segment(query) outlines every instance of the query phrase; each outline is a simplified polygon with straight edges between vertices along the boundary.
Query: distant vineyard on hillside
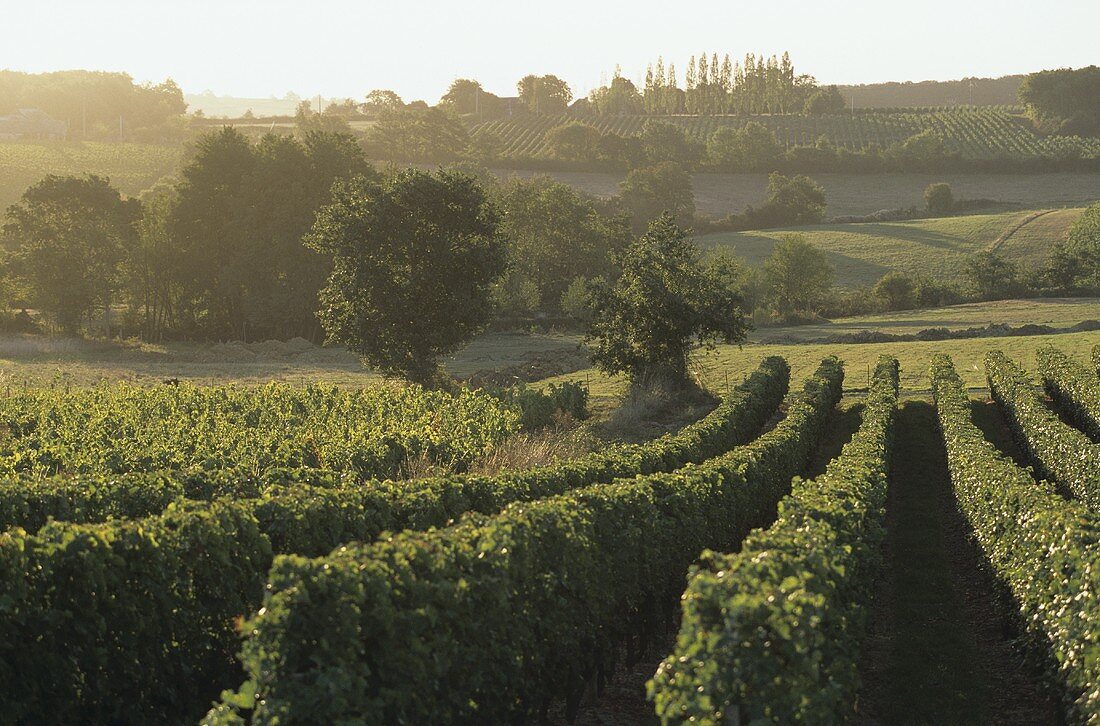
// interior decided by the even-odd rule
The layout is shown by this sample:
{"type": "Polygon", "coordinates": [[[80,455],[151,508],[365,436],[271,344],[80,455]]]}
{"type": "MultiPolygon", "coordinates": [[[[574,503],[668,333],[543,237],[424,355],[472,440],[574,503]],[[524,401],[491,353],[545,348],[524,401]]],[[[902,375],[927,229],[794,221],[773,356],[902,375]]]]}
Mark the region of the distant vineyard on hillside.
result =
{"type": "Polygon", "coordinates": [[[546,132],[567,122],[576,121],[594,126],[602,132],[628,136],[638,135],[647,121],[654,118],[684,127],[695,138],[704,142],[721,126],[742,127],[751,121],[759,122],[774,132],[780,144],[788,148],[815,144],[822,136],[842,150],[857,151],[873,146],[888,147],[930,128],[942,137],[948,150],[957,152],[967,159],[983,160],[998,159],[1057,158],[1069,156],[1100,157],[1100,138],[1042,136],[1036,133],[1017,107],[934,108],[907,109],[887,112],[861,112],[828,116],[779,115],[771,116],[580,116],[569,114],[550,116],[526,116],[490,121],[475,125],[474,134],[491,133],[501,140],[503,157],[514,159],[541,159],[552,158],[546,143],[546,132]]]}
{"type": "Polygon", "coordinates": [[[123,143],[76,142],[54,144],[0,143],[0,208],[5,208],[16,201],[28,187],[38,182],[47,174],[64,175],[77,175],[93,173],[109,177],[113,185],[125,194],[136,195],[151,187],[163,178],[176,173],[184,153],[183,148],[178,146],[123,143]]]}

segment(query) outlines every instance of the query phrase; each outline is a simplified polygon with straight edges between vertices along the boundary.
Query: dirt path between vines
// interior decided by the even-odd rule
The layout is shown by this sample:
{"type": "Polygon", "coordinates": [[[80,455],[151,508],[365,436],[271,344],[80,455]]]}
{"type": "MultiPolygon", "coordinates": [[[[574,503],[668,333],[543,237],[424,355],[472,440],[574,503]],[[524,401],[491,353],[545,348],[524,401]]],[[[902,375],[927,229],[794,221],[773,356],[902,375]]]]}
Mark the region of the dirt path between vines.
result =
{"type": "MultiPolygon", "coordinates": [[[[859,701],[857,722],[867,724],[1059,724],[1058,708],[1038,683],[1039,677],[1016,647],[1010,606],[983,565],[983,560],[956,505],[933,407],[928,401],[909,400],[899,410],[888,502],[884,573],[877,588],[860,672],[864,685],[859,701]]],[[[980,409],[984,423],[992,428],[986,409],[980,409]]]]}

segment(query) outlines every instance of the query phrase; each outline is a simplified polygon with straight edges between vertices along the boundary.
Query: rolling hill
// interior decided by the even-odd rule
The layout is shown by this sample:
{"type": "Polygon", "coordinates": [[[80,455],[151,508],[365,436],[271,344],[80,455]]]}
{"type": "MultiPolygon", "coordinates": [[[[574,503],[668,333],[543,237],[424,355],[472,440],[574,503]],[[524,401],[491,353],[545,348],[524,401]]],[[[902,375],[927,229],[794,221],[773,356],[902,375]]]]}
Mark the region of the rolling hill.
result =
{"type": "Polygon", "coordinates": [[[1074,207],[1037,215],[1032,210],[897,222],[820,225],[793,229],[710,234],[697,237],[697,243],[706,250],[725,249],[745,259],[750,266],[760,267],[771,254],[777,240],[784,234],[801,233],[815,246],[825,251],[834,266],[837,285],[850,288],[870,286],[890,270],[928,274],[942,282],[963,283],[963,265],[970,254],[992,248],[1019,265],[1039,265],[1045,261],[1052,245],[1065,237],[1069,228],[1083,210],[1074,207]]]}

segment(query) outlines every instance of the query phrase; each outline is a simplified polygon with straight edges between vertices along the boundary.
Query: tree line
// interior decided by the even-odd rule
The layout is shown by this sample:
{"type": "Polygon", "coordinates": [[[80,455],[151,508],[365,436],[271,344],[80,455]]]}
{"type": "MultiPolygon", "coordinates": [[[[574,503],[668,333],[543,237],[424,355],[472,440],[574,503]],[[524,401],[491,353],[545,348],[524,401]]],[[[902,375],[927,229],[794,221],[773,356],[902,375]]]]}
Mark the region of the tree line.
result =
{"type": "Polygon", "coordinates": [[[182,90],[170,79],[158,84],[138,84],[126,73],[77,70],[34,74],[0,69],[0,116],[21,108],[38,109],[68,124],[71,138],[118,140],[121,130],[129,138],[134,136],[160,138],[174,122],[178,127],[186,110],[182,90]]]}

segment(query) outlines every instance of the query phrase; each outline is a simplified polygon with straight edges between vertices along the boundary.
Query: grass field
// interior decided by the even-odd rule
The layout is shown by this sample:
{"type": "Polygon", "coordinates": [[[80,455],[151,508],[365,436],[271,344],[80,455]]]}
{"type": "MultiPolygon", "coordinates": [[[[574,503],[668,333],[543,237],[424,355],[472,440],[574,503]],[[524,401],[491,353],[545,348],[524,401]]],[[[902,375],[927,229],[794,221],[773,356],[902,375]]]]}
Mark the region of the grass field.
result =
{"type": "MultiPolygon", "coordinates": [[[[305,341],[213,344],[189,343],[150,344],[134,342],[122,343],[29,336],[0,338],[0,389],[25,385],[84,386],[106,381],[123,381],[154,384],[169,379],[189,380],[197,384],[258,384],[274,380],[291,383],[320,382],[358,387],[378,380],[380,376],[365,370],[357,358],[343,349],[314,346],[305,341]]],[[[580,336],[531,334],[492,333],[481,336],[444,362],[453,376],[464,377],[481,370],[499,369],[524,362],[529,356],[576,348],[580,336]]]]}
{"type": "Polygon", "coordinates": [[[1065,329],[1087,320],[1100,320],[1100,298],[1044,298],[974,303],[922,310],[914,310],[836,319],[818,324],[793,327],[760,328],[751,334],[750,339],[756,343],[805,343],[831,336],[868,331],[873,331],[899,335],[912,334],[931,328],[945,328],[955,330],[992,325],[1018,326],[1024,323],[1042,325],[1057,329],[1065,329]]]}
{"type": "Polygon", "coordinates": [[[43,143],[39,144],[4,142],[0,144],[0,210],[5,209],[19,198],[27,188],[49,174],[70,175],[93,173],[109,177],[114,185],[124,194],[136,195],[156,184],[161,179],[176,173],[184,153],[183,146],[156,145],[127,143],[71,142],[43,143]]]}
{"type": "Polygon", "coordinates": [[[771,255],[776,242],[784,233],[795,232],[805,235],[812,244],[826,252],[835,269],[835,283],[847,287],[871,286],[888,271],[929,274],[940,282],[964,283],[963,265],[969,255],[989,248],[1009,231],[1016,230],[1002,245],[1001,253],[1022,265],[1039,265],[1045,261],[1052,245],[1063,238],[1082,210],[1066,209],[1046,214],[1020,226],[1034,212],[1012,212],[896,222],[825,225],[793,229],[711,234],[696,239],[704,249],[725,249],[745,259],[751,266],[758,267],[771,255]]]}
{"type": "MultiPolygon", "coordinates": [[[[821,173],[811,175],[826,191],[828,216],[866,215],[881,210],[923,205],[923,190],[931,183],[944,182],[951,184],[957,199],[988,199],[1036,208],[1045,207],[1084,206],[1100,198],[1100,174],[1080,173],[1018,174],[904,174],[900,173],[858,174],[821,173]]],[[[740,212],[748,205],[758,205],[766,200],[767,174],[698,173],[693,176],[695,198],[698,212],[709,217],[721,217],[733,212],[740,212]]],[[[541,172],[497,169],[499,175],[531,176],[543,173],[595,196],[608,197],[618,193],[618,185],[626,175],[614,172],[541,172]]]]}
{"type": "MultiPolygon", "coordinates": [[[[865,389],[878,357],[883,354],[897,356],[901,366],[901,387],[908,395],[929,390],[928,369],[934,353],[950,354],[967,387],[978,389],[986,387],[983,360],[987,351],[1000,349],[1028,370],[1036,369],[1036,350],[1046,345],[1052,345],[1084,363],[1089,363],[1092,348],[1100,343],[1100,331],[1056,335],[958,340],[931,342],[910,342],[843,345],[837,344],[813,344],[791,345],[749,343],[740,348],[733,346],[720,346],[714,351],[697,359],[696,370],[699,380],[710,389],[720,393],[737,384],[768,355],[780,355],[788,360],[792,373],[792,385],[808,377],[824,357],[834,354],[844,360],[846,369],[845,390],[858,391],[865,389]]],[[[568,381],[588,382],[594,409],[607,410],[626,392],[626,380],[620,376],[609,377],[592,368],[547,379],[546,383],[568,381]]]]}
{"type": "MultiPolygon", "coordinates": [[[[794,379],[800,380],[812,372],[823,357],[835,354],[847,362],[846,390],[858,391],[866,386],[866,379],[880,354],[897,355],[902,365],[902,387],[910,392],[928,390],[927,369],[934,352],[951,353],[968,387],[985,387],[982,359],[988,350],[999,349],[1034,371],[1036,350],[1050,344],[1087,363],[1093,346],[1100,343],[1100,332],[940,341],[861,344],[812,343],[808,341],[833,334],[869,330],[906,334],[930,327],[958,329],[996,324],[1038,323],[1061,329],[1085,320],[1100,319],[1100,299],[1002,301],[837,320],[814,326],[764,328],[753,332],[744,347],[724,346],[698,358],[696,369],[703,383],[718,393],[736,384],[767,355],[781,355],[790,362],[794,379]]],[[[214,344],[123,344],[36,337],[0,338],[0,391],[28,386],[86,386],[109,380],[153,384],[175,378],[201,384],[258,384],[274,380],[292,383],[322,382],[357,387],[379,381],[379,375],[366,371],[354,356],[341,349],[312,346],[304,341],[214,344]]],[[[481,370],[494,370],[521,363],[533,357],[574,350],[582,340],[575,334],[490,333],[482,336],[444,362],[451,375],[464,377],[481,370]]],[[[547,379],[541,382],[581,381],[590,386],[596,411],[608,412],[627,389],[624,378],[606,376],[591,367],[547,379]]]]}

